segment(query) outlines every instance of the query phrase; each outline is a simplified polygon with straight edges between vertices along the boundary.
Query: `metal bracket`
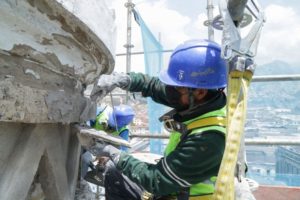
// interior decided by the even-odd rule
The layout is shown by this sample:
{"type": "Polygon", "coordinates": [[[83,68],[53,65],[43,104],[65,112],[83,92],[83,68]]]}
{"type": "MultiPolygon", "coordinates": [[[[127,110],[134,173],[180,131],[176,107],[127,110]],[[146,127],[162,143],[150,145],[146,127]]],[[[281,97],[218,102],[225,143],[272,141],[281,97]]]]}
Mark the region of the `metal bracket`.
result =
{"type": "MultiPolygon", "coordinates": [[[[257,50],[258,42],[263,24],[265,22],[265,18],[264,14],[261,10],[256,1],[252,0],[251,1],[255,8],[258,15],[255,15],[256,19],[255,23],[252,27],[248,34],[243,38],[241,37],[240,28],[235,25],[231,17],[227,7],[227,0],[221,0],[219,6],[221,15],[223,19],[224,25],[223,29],[222,48],[222,57],[225,59],[230,60],[234,57],[238,55],[253,58],[256,54],[257,50]]],[[[250,6],[247,6],[247,9],[250,10],[250,6]]],[[[252,9],[250,13],[254,13],[252,9]]]]}

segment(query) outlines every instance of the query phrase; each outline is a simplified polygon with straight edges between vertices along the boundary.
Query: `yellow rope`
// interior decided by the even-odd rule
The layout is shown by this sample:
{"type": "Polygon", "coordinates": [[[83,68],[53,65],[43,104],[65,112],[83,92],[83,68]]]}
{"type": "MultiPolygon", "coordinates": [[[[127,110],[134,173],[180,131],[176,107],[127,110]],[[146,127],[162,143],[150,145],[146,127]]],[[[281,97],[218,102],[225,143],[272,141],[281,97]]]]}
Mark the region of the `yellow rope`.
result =
{"type": "Polygon", "coordinates": [[[234,191],[234,172],[236,164],[242,136],[243,134],[244,124],[246,116],[247,99],[248,95],[248,90],[252,76],[252,72],[248,71],[242,72],[237,70],[230,72],[229,76],[228,87],[228,104],[227,111],[228,109],[227,120],[227,131],[226,146],[216,184],[216,189],[212,199],[217,200],[233,200],[235,196],[234,191]]]}

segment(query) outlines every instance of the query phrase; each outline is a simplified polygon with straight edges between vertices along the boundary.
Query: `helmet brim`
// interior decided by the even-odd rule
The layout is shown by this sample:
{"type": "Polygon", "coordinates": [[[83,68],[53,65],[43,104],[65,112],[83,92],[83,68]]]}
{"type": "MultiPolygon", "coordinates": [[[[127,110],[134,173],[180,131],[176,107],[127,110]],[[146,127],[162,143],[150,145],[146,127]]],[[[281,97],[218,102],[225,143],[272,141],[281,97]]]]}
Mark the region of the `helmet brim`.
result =
{"type": "Polygon", "coordinates": [[[167,85],[176,86],[183,86],[182,83],[180,84],[171,79],[168,73],[167,69],[163,69],[163,71],[162,69],[159,75],[159,80],[165,84],[167,85]]]}

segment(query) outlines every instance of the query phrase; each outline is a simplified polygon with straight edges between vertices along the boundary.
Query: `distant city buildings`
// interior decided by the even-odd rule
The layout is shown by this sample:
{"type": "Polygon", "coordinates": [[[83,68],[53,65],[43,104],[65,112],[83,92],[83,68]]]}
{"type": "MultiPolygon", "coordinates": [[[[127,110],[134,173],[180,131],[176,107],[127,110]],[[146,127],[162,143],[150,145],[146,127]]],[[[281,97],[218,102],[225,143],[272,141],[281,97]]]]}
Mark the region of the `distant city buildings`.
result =
{"type": "Polygon", "coordinates": [[[290,147],[278,147],[276,151],[276,168],[277,180],[280,180],[286,183],[290,186],[300,186],[300,153],[299,149],[290,147]]]}
{"type": "Polygon", "coordinates": [[[295,149],[296,148],[286,147],[278,147],[276,151],[276,173],[281,174],[300,174],[300,152],[295,149]]]}
{"type": "MultiPolygon", "coordinates": [[[[272,185],[276,184],[281,185],[300,186],[300,147],[274,146],[246,146],[246,151],[248,167],[248,174],[263,184],[268,184],[272,185]]],[[[256,107],[254,108],[249,108],[247,114],[247,121],[245,127],[245,132],[246,138],[266,138],[286,139],[287,137],[300,139],[300,116],[297,114],[293,114],[291,109],[274,109],[270,107],[256,107]]]]}

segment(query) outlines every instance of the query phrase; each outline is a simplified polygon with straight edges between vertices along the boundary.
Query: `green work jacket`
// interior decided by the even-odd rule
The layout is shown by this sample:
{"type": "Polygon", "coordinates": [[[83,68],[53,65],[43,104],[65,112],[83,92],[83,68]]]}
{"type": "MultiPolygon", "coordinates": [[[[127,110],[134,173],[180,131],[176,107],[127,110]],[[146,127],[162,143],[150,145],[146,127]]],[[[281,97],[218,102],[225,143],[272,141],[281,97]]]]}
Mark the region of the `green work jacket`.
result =
{"type": "MultiPolygon", "coordinates": [[[[217,130],[221,134],[225,136],[226,132],[226,126],[225,128],[226,120],[226,109],[225,107],[219,110],[212,111],[196,118],[183,123],[188,127],[192,126],[190,129],[188,134],[201,134],[210,130],[213,131],[217,130]]],[[[190,184],[185,181],[178,178],[174,177],[178,182],[180,184],[184,187],[188,188],[190,196],[200,196],[213,194],[214,190],[214,184],[216,180],[216,176],[213,176],[205,180],[195,184],[190,184]]],[[[169,142],[165,150],[165,156],[168,156],[171,152],[175,150],[178,144],[182,142],[182,133],[174,131],[170,135],[169,142]]],[[[167,163],[165,163],[165,170],[168,171],[167,163]]],[[[170,171],[171,175],[173,173],[170,171]]]]}
{"type": "MultiPolygon", "coordinates": [[[[190,191],[194,191],[192,186],[202,183],[206,183],[212,177],[217,176],[222,159],[225,147],[225,138],[223,130],[215,127],[208,128],[202,127],[197,127],[180,142],[173,142],[173,148],[167,147],[166,154],[157,164],[153,164],[140,161],[129,154],[125,152],[121,153],[117,168],[131,180],[142,187],[149,192],[158,196],[164,196],[171,195],[178,192],[187,187],[191,187],[190,191]]],[[[130,73],[131,82],[129,87],[129,91],[134,92],[141,92],[144,97],[150,97],[158,103],[166,105],[170,107],[176,108],[176,104],[169,99],[170,97],[166,90],[166,85],[161,82],[158,78],[149,76],[139,73],[130,73]]],[[[179,112],[174,119],[181,123],[187,123],[212,112],[218,112],[226,106],[226,97],[224,93],[220,93],[208,104],[198,106],[192,109],[192,113],[179,112]]],[[[171,136],[172,141],[176,136],[171,136]]]]}

